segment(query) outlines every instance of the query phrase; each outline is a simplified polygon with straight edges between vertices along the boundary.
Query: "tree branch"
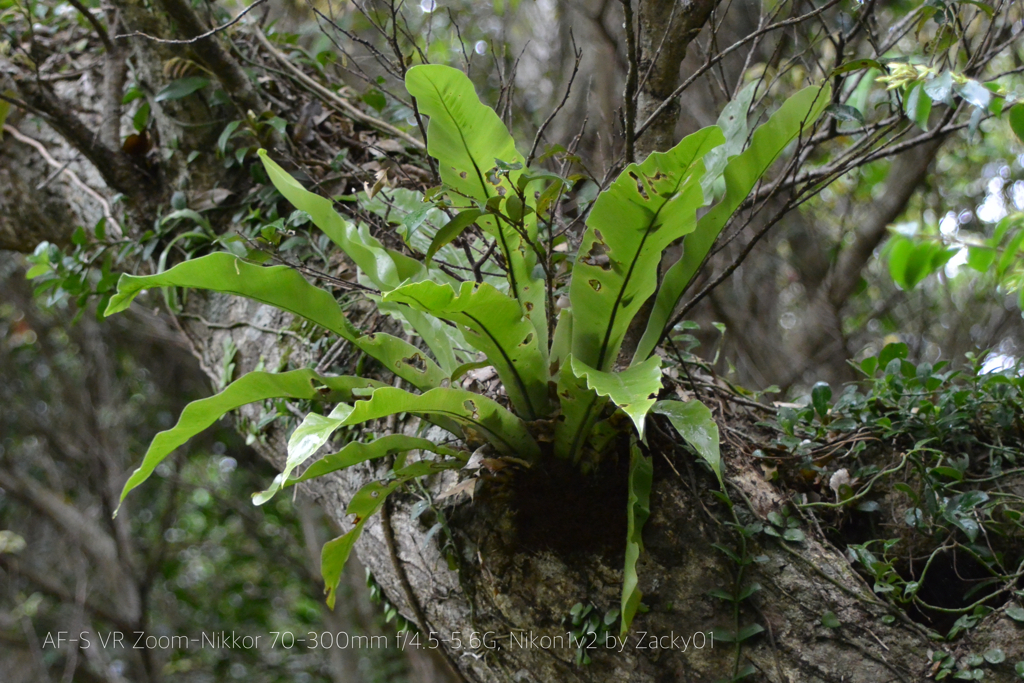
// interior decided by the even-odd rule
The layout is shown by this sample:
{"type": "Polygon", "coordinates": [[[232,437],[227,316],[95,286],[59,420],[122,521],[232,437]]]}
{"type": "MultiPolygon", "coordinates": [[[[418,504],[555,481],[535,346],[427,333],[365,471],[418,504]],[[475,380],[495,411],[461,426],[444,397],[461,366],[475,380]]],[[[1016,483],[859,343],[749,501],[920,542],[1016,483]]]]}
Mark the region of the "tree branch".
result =
{"type": "MultiPolygon", "coordinates": [[[[267,0],[256,0],[252,4],[244,9],[233,19],[223,24],[194,37],[187,39],[167,39],[154,36],[138,31],[125,34],[119,34],[114,37],[117,39],[121,39],[133,37],[141,37],[151,41],[164,44],[183,45],[189,45],[210,37],[236,24],[247,14],[267,0]]],[[[74,3],[77,0],[69,0],[74,3]]]]}
{"type": "Polygon", "coordinates": [[[675,144],[675,129],[679,116],[680,106],[674,92],[680,79],[680,67],[689,46],[703,28],[720,0],[643,0],[639,5],[640,67],[645,69],[644,83],[637,94],[636,119],[645,122],[635,133],[638,141],[638,156],[643,157],[654,151],[665,151],[675,144]],[[641,138],[641,133],[646,130],[648,134],[641,138]]]}
{"type": "Polygon", "coordinates": [[[68,143],[82,153],[100,172],[108,186],[143,205],[147,205],[154,195],[152,183],[147,174],[143,173],[120,149],[111,149],[102,143],[98,135],[73,113],[73,108],[56,95],[50,86],[24,76],[14,80],[26,103],[45,117],[47,121],[68,143]]]}
{"type": "MultiPolygon", "coordinates": [[[[218,79],[229,96],[242,111],[250,110],[257,114],[263,111],[263,102],[238,63],[223,46],[213,31],[207,30],[187,0],[159,0],[166,13],[176,22],[181,32],[189,37],[191,48],[199,59],[218,79]]],[[[250,8],[260,3],[255,3],[250,8]]]]}

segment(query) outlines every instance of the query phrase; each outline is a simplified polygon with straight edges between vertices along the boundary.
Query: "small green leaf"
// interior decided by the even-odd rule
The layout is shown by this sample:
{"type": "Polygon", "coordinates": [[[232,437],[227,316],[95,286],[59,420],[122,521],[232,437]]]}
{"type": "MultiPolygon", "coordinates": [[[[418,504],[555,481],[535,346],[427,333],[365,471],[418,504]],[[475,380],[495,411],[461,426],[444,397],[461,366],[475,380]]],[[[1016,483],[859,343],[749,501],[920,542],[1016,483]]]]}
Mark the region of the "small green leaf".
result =
{"type": "Polygon", "coordinates": [[[267,119],[267,124],[271,126],[278,134],[283,136],[286,134],[287,126],[287,121],[280,117],[275,116],[267,119]]]}
{"type": "Polygon", "coordinates": [[[888,264],[890,275],[895,283],[899,285],[901,289],[908,290],[912,288],[908,283],[906,274],[908,263],[915,251],[915,244],[909,239],[901,235],[896,235],[890,241],[888,248],[888,264]]]}
{"type": "Polygon", "coordinates": [[[954,88],[963,99],[980,110],[986,110],[992,98],[992,93],[980,83],[972,78],[954,88]]]}
{"type": "Polygon", "coordinates": [[[929,470],[932,473],[946,477],[960,482],[963,478],[963,472],[952,467],[946,466],[938,466],[929,470]]]}
{"type": "Polygon", "coordinates": [[[831,104],[825,109],[825,113],[840,121],[849,122],[854,122],[864,124],[865,120],[864,115],[855,107],[844,104],[831,104]]]}
{"type": "Polygon", "coordinates": [[[813,405],[820,418],[824,420],[827,416],[829,405],[832,395],[832,390],[827,382],[817,382],[813,387],[811,396],[813,405]]]}
{"type": "Polygon", "coordinates": [[[718,588],[719,589],[712,589],[708,591],[708,595],[722,600],[728,602],[736,602],[737,600],[733,594],[727,590],[718,588]]]}
{"type": "Polygon", "coordinates": [[[181,99],[206,87],[210,84],[210,79],[199,76],[192,76],[179,79],[173,81],[163,88],[154,98],[155,102],[161,102],[181,99]]]}
{"type": "Polygon", "coordinates": [[[149,102],[144,102],[138,109],[132,119],[134,129],[140,134],[147,126],[149,122],[151,109],[149,102]]]}
{"type": "Polygon", "coordinates": [[[222,156],[226,154],[227,144],[232,136],[242,123],[240,120],[235,120],[230,122],[226,125],[218,139],[216,146],[218,151],[222,156]]]}
{"type": "Polygon", "coordinates": [[[696,400],[685,402],[666,400],[654,404],[652,411],[666,416],[682,438],[688,442],[711,467],[718,479],[722,488],[725,489],[721,469],[721,462],[719,446],[719,431],[710,410],[702,403],[696,400]]]}
{"type": "Polygon", "coordinates": [[[928,95],[934,103],[950,104],[952,92],[952,73],[946,70],[942,74],[924,83],[923,87],[924,93],[928,95]]]}
{"type": "Polygon", "coordinates": [[[1024,609],[1018,603],[1013,603],[1006,608],[1006,614],[1012,619],[1019,622],[1024,622],[1024,609]]]}
{"type": "Polygon", "coordinates": [[[1005,654],[1003,650],[999,648],[992,648],[985,652],[983,656],[988,663],[993,665],[997,665],[1005,661],[1005,654]]]}
{"type": "Polygon", "coordinates": [[[991,112],[993,116],[998,117],[1002,114],[1003,109],[1006,103],[1006,98],[1002,94],[1002,90],[998,83],[994,82],[984,83],[984,86],[995,95],[992,99],[989,105],[989,112],[991,112]]]}
{"type": "Polygon", "coordinates": [[[793,542],[801,542],[805,540],[805,536],[803,532],[799,529],[795,528],[788,528],[783,533],[783,538],[788,541],[793,542]]]}
{"type": "Polygon", "coordinates": [[[362,96],[362,100],[371,107],[379,112],[383,110],[387,104],[386,98],[382,92],[376,89],[370,89],[362,96]]]}
{"type": "Polygon", "coordinates": [[[764,627],[758,624],[750,624],[750,625],[740,628],[736,635],[736,642],[742,642],[764,631],[764,627]]]}
{"type": "Polygon", "coordinates": [[[898,342],[894,342],[886,345],[879,354],[878,361],[879,367],[885,368],[893,359],[905,359],[909,353],[909,348],[906,343],[898,342]]]}
{"type": "Polygon", "coordinates": [[[860,70],[872,68],[883,70],[883,65],[879,62],[873,59],[857,59],[841,65],[834,70],[831,75],[833,76],[860,70]]]}
{"type": "Polygon", "coordinates": [[[905,102],[905,111],[908,117],[921,129],[927,131],[928,129],[928,120],[931,112],[932,104],[932,100],[927,95],[924,90],[924,84],[916,84],[908,91],[905,102]]]}
{"type": "Polygon", "coordinates": [[[322,549],[321,558],[321,572],[325,583],[326,601],[329,608],[333,610],[336,598],[336,590],[341,578],[342,571],[356,542],[361,534],[367,519],[362,519],[347,533],[325,544],[322,549]]]}
{"type": "Polygon", "coordinates": [[[967,266],[981,273],[987,273],[994,262],[997,255],[997,251],[991,247],[976,245],[969,245],[968,252],[967,266]]]}
{"type": "Polygon", "coordinates": [[[1015,104],[1009,111],[1008,117],[1011,128],[1021,142],[1024,142],[1024,104],[1015,104]]]}
{"type": "Polygon", "coordinates": [[[458,237],[484,213],[478,209],[466,209],[459,213],[451,220],[438,230],[430,244],[426,254],[426,260],[428,265],[438,251],[458,237]]]}
{"type": "Polygon", "coordinates": [[[26,273],[26,279],[34,279],[51,272],[52,266],[48,263],[38,263],[30,268],[26,273]]]}
{"type": "Polygon", "coordinates": [[[1020,661],[1015,664],[1014,669],[1019,678],[1024,679],[1024,661],[1020,661]]]}
{"type": "Polygon", "coordinates": [[[752,595],[762,590],[762,586],[758,582],[754,582],[744,587],[736,597],[739,602],[748,598],[752,595]]]}
{"type": "Polygon", "coordinates": [[[821,618],[821,624],[827,628],[832,629],[840,628],[841,622],[835,613],[831,611],[826,611],[821,618]]]}

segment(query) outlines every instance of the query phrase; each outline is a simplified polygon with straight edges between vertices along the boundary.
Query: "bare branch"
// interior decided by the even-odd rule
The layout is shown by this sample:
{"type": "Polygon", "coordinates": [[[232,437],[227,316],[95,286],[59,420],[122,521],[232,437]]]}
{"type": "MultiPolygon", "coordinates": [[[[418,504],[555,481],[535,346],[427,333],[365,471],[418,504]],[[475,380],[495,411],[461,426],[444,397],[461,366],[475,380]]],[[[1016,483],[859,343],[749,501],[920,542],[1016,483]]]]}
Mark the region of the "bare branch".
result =
{"type": "Polygon", "coordinates": [[[5,124],[2,130],[17,140],[34,148],[46,162],[57,170],[36,189],[41,189],[55,177],[64,174],[70,179],[72,183],[97,202],[101,207],[112,235],[116,240],[124,236],[120,225],[114,217],[109,204],[101,195],[82,181],[74,171],[67,168],[69,163],[62,164],[52,157],[44,146],[36,140],[23,134],[15,128],[5,124]]]}
{"type": "Polygon", "coordinates": [[[636,132],[638,139],[653,124],[656,119],[674,103],[676,98],[701,76],[727,56],[749,42],[754,40],[767,33],[805,21],[818,15],[830,8],[838,4],[840,0],[831,0],[823,6],[805,14],[772,24],[752,33],[720,52],[710,59],[674,90],[663,101],[644,121],[638,128],[636,132]]]}
{"type": "MultiPolygon", "coordinates": [[[[186,45],[193,44],[210,37],[225,30],[238,23],[246,15],[254,9],[262,4],[267,0],[255,0],[253,3],[244,9],[234,18],[228,22],[207,31],[199,35],[186,39],[168,39],[162,38],[137,31],[125,34],[119,34],[114,37],[118,40],[135,37],[140,37],[155,42],[163,44],[186,45]]],[[[68,0],[73,4],[77,4],[77,0],[68,0]]]]}
{"type": "Polygon", "coordinates": [[[33,110],[37,112],[71,145],[81,152],[97,169],[111,188],[142,204],[147,204],[154,196],[151,179],[119,149],[112,149],[103,144],[96,133],[73,113],[72,107],[58,97],[49,87],[30,78],[23,77],[14,79],[25,102],[33,110]]]}
{"type": "Polygon", "coordinates": [[[626,80],[623,106],[624,110],[625,160],[627,164],[635,162],[635,151],[634,147],[636,134],[635,130],[636,112],[636,95],[638,79],[639,60],[636,37],[636,29],[633,18],[631,0],[620,0],[623,8],[627,50],[628,71],[626,80]]]}
{"type": "Polygon", "coordinates": [[[192,49],[201,62],[214,74],[221,83],[225,91],[241,111],[250,110],[259,114],[264,108],[260,98],[246,74],[213,32],[207,30],[188,0],[159,0],[165,11],[177,24],[182,33],[189,36],[192,49]]]}
{"type": "Polygon", "coordinates": [[[108,33],[102,24],[80,0],[68,0],[69,3],[82,14],[93,27],[109,53],[115,52],[116,48],[108,33]]]}
{"type": "Polygon", "coordinates": [[[260,29],[254,28],[254,34],[262,46],[298,80],[316,93],[327,104],[339,112],[388,134],[400,138],[418,149],[425,149],[424,143],[392,125],[368,115],[363,112],[343,98],[320,84],[304,73],[274,47],[260,29]]]}
{"type": "Polygon", "coordinates": [[[569,97],[574,81],[577,76],[583,53],[582,49],[576,47],[575,40],[572,36],[570,30],[570,36],[573,42],[573,47],[575,58],[573,69],[569,78],[565,92],[561,101],[545,120],[536,133],[531,149],[526,161],[526,166],[529,166],[533,161],[538,146],[545,130],[565,105],[569,97]]]}

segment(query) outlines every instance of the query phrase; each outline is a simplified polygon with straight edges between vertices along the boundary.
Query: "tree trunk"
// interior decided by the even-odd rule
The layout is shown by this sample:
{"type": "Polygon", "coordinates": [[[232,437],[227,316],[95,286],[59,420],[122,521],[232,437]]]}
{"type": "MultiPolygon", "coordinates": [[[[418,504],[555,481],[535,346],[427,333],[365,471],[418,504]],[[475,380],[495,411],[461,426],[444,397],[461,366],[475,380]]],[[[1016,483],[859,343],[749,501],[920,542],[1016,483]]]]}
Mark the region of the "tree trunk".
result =
{"type": "Polygon", "coordinates": [[[639,26],[639,75],[641,79],[637,100],[637,122],[640,126],[653,116],[649,129],[637,141],[637,160],[641,161],[652,152],[668,150],[676,144],[676,127],[680,112],[679,96],[671,97],[680,83],[680,68],[691,42],[695,39],[705,25],[711,13],[718,4],[718,0],[648,0],[639,2],[638,22],[639,26]]]}

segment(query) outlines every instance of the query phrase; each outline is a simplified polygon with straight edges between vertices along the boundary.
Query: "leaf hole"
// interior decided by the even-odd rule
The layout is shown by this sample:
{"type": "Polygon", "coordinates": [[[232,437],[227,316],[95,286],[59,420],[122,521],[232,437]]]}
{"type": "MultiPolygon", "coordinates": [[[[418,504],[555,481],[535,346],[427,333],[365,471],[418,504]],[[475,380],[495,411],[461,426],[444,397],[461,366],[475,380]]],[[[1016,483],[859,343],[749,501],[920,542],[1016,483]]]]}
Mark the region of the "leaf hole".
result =
{"type": "Polygon", "coordinates": [[[594,241],[583,260],[584,264],[602,268],[604,270],[610,270],[610,258],[607,253],[608,251],[607,245],[602,241],[594,241]]]}
{"type": "Polygon", "coordinates": [[[646,191],[645,185],[641,179],[632,171],[630,171],[629,174],[631,178],[635,181],[636,185],[637,191],[645,201],[649,201],[649,197],[646,191]]]}
{"type": "Polygon", "coordinates": [[[403,363],[420,373],[425,373],[427,369],[426,358],[418,352],[409,357],[404,358],[395,365],[400,368],[403,363]]]}

